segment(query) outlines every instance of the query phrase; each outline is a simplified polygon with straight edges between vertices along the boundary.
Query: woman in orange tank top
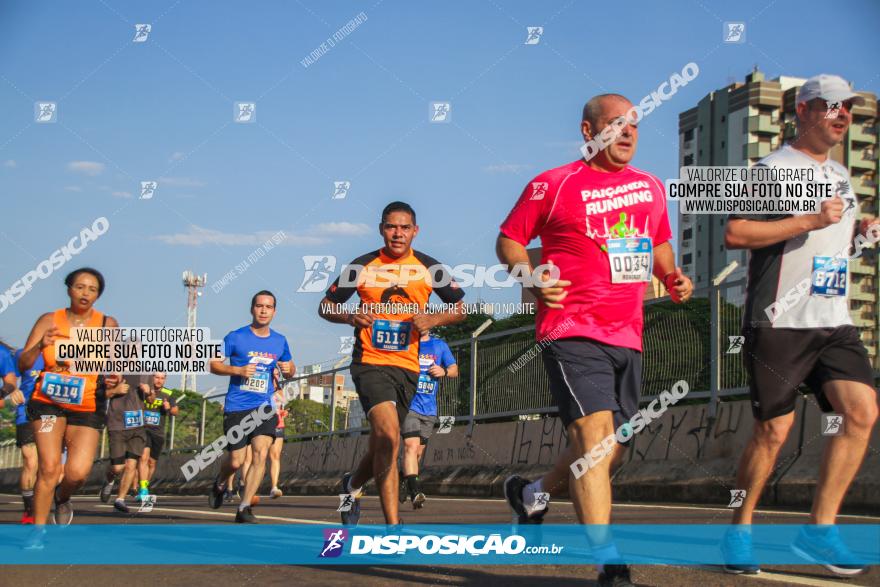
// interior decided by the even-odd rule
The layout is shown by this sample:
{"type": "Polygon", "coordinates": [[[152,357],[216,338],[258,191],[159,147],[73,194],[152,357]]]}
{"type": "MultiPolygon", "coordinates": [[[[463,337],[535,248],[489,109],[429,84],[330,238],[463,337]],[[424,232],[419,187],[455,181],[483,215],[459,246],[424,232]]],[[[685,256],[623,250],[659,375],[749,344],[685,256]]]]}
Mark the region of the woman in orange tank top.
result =
{"type": "Polygon", "coordinates": [[[39,355],[43,355],[46,366],[36,383],[27,411],[34,430],[38,454],[38,476],[34,491],[34,518],[37,525],[46,525],[53,499],[55,504],[54,522],[66,526],[74,517],[69,497],[80,488],[90,473],[104,421],[104,397],[125,393],[127,387],[119,375],[106,375],[100,390],[98,374],[71,374],[64,361],[56,361],[54,341],[69,338],[71,327],[118,327],[117,320],[94,309],[93,304],[104,291],[104,278],[96,269],[84,268],[72,272],[64,279],[71,305],[67,308],[44,314],[38,319],[29,336],[19,360],[19,369],[30,369],[39,355]],[[68,453],[67,463],[62,464],[62,452],[66,446],[68,453]]]}

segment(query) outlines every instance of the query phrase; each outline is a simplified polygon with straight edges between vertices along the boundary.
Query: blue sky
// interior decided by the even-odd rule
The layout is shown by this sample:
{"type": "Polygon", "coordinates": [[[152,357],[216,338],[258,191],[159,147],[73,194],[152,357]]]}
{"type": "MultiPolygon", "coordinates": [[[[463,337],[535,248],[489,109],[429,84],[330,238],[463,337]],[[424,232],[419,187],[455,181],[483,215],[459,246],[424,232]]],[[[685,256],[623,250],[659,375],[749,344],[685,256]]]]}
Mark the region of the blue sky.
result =
{"type": "MultiPolygon", "coordinates": [[[[666,179],[677,173],[677,116],[709,92],[744,77],[756,63],[768,78],[832,72],[853,80],[859,89],[878,92],[878,3],[870,1],[807,5],[791,0],[744,2],[633,2],[602,12],[584,2],[283,2],[235,3],[179,1],[140,3],[106,1],[67,3],[5,1],[0,8],[0,195],[2,199],[0,292],[101,215],[111,219],[110,231],[0,315],[0,336],[20,346],[38,314],[65,305],[63,274],[78,266],[93,265],[105,273],[109,287],[97,306],[128,326],[184,325],[185,298],[179,275],[186,269],[208,274],[209,284],[233,269],[269,236],[282,229],[288,238],[217,294],[208,287],[200,302],[199,325],[211,327],[218,337],[247,322],[250,295],[266,287],[279,296],[275,328],[288,336],[298,365],[334,359],[346,328],[323,322],[315,315],[320,293],[295,293],[304,275],[302,255],[335,255],[341,263],[379,246],[376,224],[386,202],[402,198],[417,209],[421,231],[415,246],[446,263],[493,263],[496,229],[525,184],[541,171],[578,158],[580,108],[591,95],[614,90],[638,100],[693,60],[701,75],[643,121],[635,165],[666,179]],[[299,62],[361,11],[368,19],[307,68],[299,62]],[[32,109],[37,100],[58,102],[58,123],[36,125],[32,109]],[[722,44],[723,21],[746,22],[746,44],[722,44]],[[256,123],[233,123],[235,101],[256,102],[256,123]],[[429,102],[450,101],[452,122],[430,124],[429,102]],[[158,180],[159,188],[152,200],[137,199],[140,180],[158,180]],[[352,181],[347,199],[331,200],[334,180],[352,181]],[[525,46],[526,26],[544,26],[540,43],[525,46]],[[153,25],[146,43],[133,43],[136,22],[153,25]]],[[[517,301],[519,291],[469,290],[468,300],[517,301]]],[[[205,376],[202,387],[219,383],[205,376]]]]}

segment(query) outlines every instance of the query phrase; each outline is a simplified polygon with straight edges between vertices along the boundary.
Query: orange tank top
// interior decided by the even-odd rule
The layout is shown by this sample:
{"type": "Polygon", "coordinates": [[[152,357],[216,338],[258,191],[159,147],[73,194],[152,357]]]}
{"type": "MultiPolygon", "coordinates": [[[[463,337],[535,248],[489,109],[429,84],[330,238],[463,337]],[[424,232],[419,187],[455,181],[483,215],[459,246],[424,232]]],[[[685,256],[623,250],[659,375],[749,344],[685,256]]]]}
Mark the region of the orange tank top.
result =
{"type": "MultiPolygon", "coordinates": [[[[46,366],[35,384],[32,399],[39,402],[53,404],[70,411],[79,412],[96,412],[96,391],[99,374],[71,374],[66,365],[57,365],[54,344],[41,350],[46,366]]],[[[67,318],[66,309],[59,309],[53,313],[53,325],[59,329],[59,339],[69,339],[71,326],[67,318]]],[[[104,314],[94,309],[91,318],[83,327],[101,327],[104,323],[104,314]]]]}

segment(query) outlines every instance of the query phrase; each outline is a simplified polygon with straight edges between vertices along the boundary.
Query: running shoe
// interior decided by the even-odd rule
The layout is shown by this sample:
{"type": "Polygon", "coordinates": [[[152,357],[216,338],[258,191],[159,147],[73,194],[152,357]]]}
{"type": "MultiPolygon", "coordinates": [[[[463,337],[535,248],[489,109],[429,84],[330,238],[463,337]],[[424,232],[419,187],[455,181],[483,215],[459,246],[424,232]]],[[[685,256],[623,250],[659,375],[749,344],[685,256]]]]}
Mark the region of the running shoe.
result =
{"type": "Polygon", "coordinates": [[[270,495],[271,499],[276,499],[282,496],[283,492],[277,487],[273,487],[270,492],[270,495]]]}
{"type": "Polygon", "coordinates": [[[236,514],[235,521],[237,523],[242,523],[257,524],[258,522],[257,518],[254,515],[250,506],[248,506],[243,509],[239,509],[236,514]]]}
{"type": "Polygon", "coordinates": [[[115,500],[113,505],[114,509],[122,513],[130,513],[129,507],[125,504],[124,500],[119,499],[115,500]]]}
{"type": "Polygon", "coordinates": [[[140,488],[136,497],[136,500],[142,502],[149,497],[149,490],[146,488],[140,488]]]}
{"type": "Polygon", "coordinates": [[[532,482],[519,476],[514,475],[508,477],[505,481],[503,487],[505,496],[511,509],[514,514],[514,523],[525,524],[541,524],[547,511],[548,507],[542,509],[529,514],[523,501],[523,489],[532,482]]]}
{"type": "Polygon", "coordinates": [[[866,564],[850,551],[840,538],[839,529],[833,525],[821,525],[817,526],[803,527],[791,547],[792,551],[799,556],[811,562],[821,565],[830,571],[841,576],[853,576],[866,571],[866,564]]]}
{"type": "Polygon", "coordinates": [[[752,545],[752,537],[750,532],[742,530],[737,530],[731,529],[726,532],[721,545],[721,551],[725,562],[724,567],[725,572],[732,574],[746,574],[753,575],[760,573],[760,567],[754,560],[752,545]]]}
{"type": "MultiPolygon", "coordinates": [[[[342,524],[348,526],[357,526],[360,516],[360,497],[363,492],[359,492],[354,498],[349,510],[340,512],[342,524]]],[[[342,493],[350,493],[350,483],[352,475],[351,473],[345,473],[342,479],[342,493]]]]}
{"type": "Polygon", "coordinates": [[[426,501],[426,497],[424,493],[420,492],[413,497],[412,501],[413,509],[421,509],[426,501]]]}
{"type": "Polygon", "coordinates": [[[224,487],[215,480],[212,486],[211,493],[209,497],[209,506],[213,509],[218,509],[222,506],[223,502],[224,494],[224,487]]]}
{"type": "Polygon", "coordinates": [[[45,526],[35,526],[23,543],[22,548],[25,550],[41,550],[44,548],[45,544],[46,531],[45,526]]]}
{"type": "Polygon", "coordinates": [[[603,572],[599,573],[598,584],[601,587],[635,587],[631,581],[629,567],[623,564],[605,564],[603,572]]]}
{"type": "Polygon", "coordinates": [[[115,478],[114,480],[106,481],[105,482],[100,491],[99,496],[101,502],[106,504],[110,501],[115,483],[115,478]]]}
{"type": "Polygon", "coordinates": [[[71,502],[69,499],[64,502],[59,502],[57,496],[57,491],[56,489],[55,502],[55,508],[52,514],[52,522],[57,525],[66,526],[71,524],[74,514],[71,502]]]}
{"type": "Polygon", "coordinates": [[[34,524],[35,522],[34,517],[26,512],[24,512],[21,519],[20,524],[25,525],[34,524]]]}

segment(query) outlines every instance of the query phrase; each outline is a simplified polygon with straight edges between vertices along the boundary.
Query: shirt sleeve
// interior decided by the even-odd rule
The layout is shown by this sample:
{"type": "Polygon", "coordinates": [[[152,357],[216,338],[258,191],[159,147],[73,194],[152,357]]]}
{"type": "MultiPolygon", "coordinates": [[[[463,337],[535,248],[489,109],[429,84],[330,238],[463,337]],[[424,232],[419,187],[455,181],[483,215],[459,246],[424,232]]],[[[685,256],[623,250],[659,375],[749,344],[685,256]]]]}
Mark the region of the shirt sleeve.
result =
{"type": "Polygon", "coordinates": [[[290,361],[292,357],[291,351],[290,351],[288,342],[286,338],[284,338],[284,346],[283,351],[279,359],[281,361],[290,361]]]}
{"type": "MultiPolygon", "coordinates": [[[[16,375],[17,377],[21,378],[22,376],[18,369],[18,362],[21,355],[24,349],[20,349],[16,351],[12,357],[12,370],[16,375]]],[[[36,361],[32,369],[37,369],[37,363],[40,361],[36,361]]],[[[40,354],[39,359],[43,358],[40,354]]]]}
{"type": "Polygon", "coordinates": [[[231,364],[231,358],[234,352],[234,332],[231,332],[225,336],[223,340],[224,342],[224,352],[225,358],[229,359],[231,364]]]}
{"type": "Polygon", "coordinates": [[[555,200],[557,188],[546,173],[537,177],[525,187],[515,205],[501,225],[500,230],[503,235],[526,247],[533,240],[539,236],[541,230],[546,223],[554,198],[555,200]]]}
{"type": "Polygon", "coordinates": [[[343,268],[340,274],[326,292],[326,298],[333,303],[343,303],[347,301],[356,293],[359,274],[363,266],[356,260],[343,268]]]}
{"type": "Polygon", "coordinates": [[[0,352],[0,377],[5,377],[9,373],[13,373],[18,377],[18,372],[13,363],[12,354],[5,349],[1,349],[0,352]]]}
{"type": "Polygon", "coordinates": [[[441,352],[441,359],[442,365],[445,369],[451,366],[456,364],[456,360],[449,347],[445,342],[443,342],[441,352]]]}
{"type": "MultiPolygon", "coordinates": [[[[170,407],[173,409],[177,405],[176,400],[173,396],[173,394],[169,394],[165,399],[169,402],[170,407]]],[[[164,403],[163,405],[163,410],[164,408],[164,403]]]]}
{"type": "Polygon", "coordinates": [[[672,237],[670,224],[668,216],[666,192],[662,182],[652,176],[656,187],[655,193],[659,193],[659,199],[660,203],[654,209],[654,214],[652,215],[651,222],[655,229],[652,236],[652,242],[654,247],[668,242],[672,237]]]}

